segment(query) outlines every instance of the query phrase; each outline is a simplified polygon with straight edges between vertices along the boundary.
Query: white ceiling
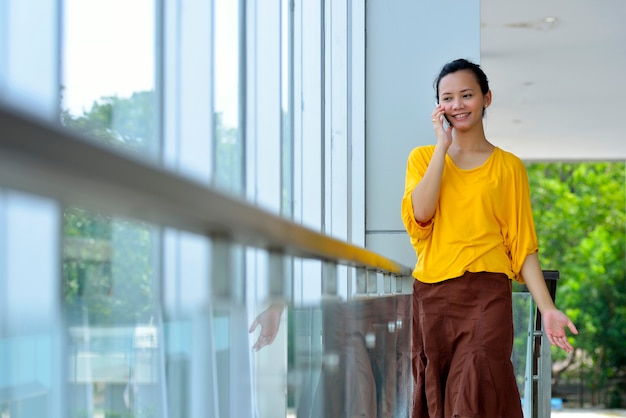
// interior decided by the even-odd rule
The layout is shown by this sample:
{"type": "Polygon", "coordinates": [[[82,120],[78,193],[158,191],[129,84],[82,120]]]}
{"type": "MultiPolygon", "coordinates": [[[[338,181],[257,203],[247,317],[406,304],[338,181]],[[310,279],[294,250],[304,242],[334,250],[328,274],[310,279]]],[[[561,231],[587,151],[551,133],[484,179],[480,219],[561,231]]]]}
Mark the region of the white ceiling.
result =
{"type": "Polygon", "coordinates": [[[481,0],[481,66],[488,75],[493,95],[493,105],[487,110],[486,125],[488,139],[495,144],[514,153],[526,160],[558,161],[571,160],[615,160],[626,161],[626,131],[622,127],[626,117],[626,0],[481,0]]]}

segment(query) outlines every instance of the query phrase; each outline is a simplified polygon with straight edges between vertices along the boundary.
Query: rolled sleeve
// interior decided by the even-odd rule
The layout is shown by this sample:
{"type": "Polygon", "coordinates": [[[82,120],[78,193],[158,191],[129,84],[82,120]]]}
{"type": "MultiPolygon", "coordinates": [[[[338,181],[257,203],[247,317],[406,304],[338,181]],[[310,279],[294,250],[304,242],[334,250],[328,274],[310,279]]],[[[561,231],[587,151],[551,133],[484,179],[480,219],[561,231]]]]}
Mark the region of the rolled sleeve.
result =
{"type": "Polygon", "coordinates": [[[416,220],[414,214],[412,198],[412,192],[422,179],[427,169],[434,152],[434,146],[423,146],[413,149],[408,158],[406,170],[404,195],[402,200],[401,213],[404,226],[412,241],[414,246],[418,240],[426,238],[432,233],[434,223],[432,219],[425,223],[421,223],[416,220]]]}
{"type": "Polygon", "coordinates": [[[412,190],[405,192],[402,202],[402,219],[406,230],[410,237],[414,239],[423,239],[429,236],[433,229],[433,221],[432,219],[425,223],[417,222],[414,216],[411,193],[412,194],[412,190]]]}
{"type": "Polygon", "coordinates": [[[516,274],[516,279],[520,280],[520,272],[527,256],[538,251],[538,239],[536,233],[531,204],[529,183],[527,174],[525,168],[520,161],[514,176],[515,197],[512,201],[509,214],[510,218],[509,235],[509,239],[507,243],[510,253],[512,271],[516,274]]]}

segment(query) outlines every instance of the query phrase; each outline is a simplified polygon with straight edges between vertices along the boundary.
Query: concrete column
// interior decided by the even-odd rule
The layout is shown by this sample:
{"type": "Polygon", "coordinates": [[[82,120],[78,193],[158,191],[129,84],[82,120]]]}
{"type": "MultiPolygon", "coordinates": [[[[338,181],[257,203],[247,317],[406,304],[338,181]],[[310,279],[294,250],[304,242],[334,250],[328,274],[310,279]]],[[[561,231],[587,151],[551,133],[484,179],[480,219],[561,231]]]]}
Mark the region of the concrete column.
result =
{"type": "Polygon", "coordinates": [[[433,144],[435,140],[430,117],[435,101],[434,80],[443,64],[457,58],[465,58],[480,62],[480,1],[452,2],[397,0],[392,1],[367,1],[366,16],[366,231],[366,247],[383,255],[410,266],[416,263],[415,255],[403,226],[400,214],[400,205],[404,190],[404,180],[407,157],[413,148],[420,145],[433,144]]]}

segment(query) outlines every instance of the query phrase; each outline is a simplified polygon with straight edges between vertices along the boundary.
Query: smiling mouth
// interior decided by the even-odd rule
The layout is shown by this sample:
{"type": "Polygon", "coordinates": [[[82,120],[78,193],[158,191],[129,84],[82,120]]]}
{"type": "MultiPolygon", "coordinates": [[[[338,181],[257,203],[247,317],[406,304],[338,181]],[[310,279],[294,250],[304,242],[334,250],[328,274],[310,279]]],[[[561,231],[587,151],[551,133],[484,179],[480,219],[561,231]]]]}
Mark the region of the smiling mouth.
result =
{"type": "Polygon", "coordinates": [[[465,113],[461,114],[453,115],[453,118],[456,120],[460,120],[465,118],[469,116],[469,113],[465,113]]]}

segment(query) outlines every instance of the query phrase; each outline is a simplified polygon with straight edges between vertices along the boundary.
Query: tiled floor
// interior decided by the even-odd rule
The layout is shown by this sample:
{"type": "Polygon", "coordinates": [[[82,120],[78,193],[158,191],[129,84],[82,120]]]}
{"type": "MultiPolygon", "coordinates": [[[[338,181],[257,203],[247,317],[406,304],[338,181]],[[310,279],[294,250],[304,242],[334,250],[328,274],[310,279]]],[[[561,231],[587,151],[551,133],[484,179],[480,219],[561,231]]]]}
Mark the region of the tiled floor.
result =
{"type": "MultiPolygon", "coordinates": [[[[609,410],[587,409],[565,409],[567,410],[556,411],[552,411],[551,418],[617,418],[626,417],[626,410],[609,410]]],[[[287,418],[295,418],[295,413],[288,413],[287,418]]]]}
{"type": "MultiPolygon", "coordinates": [[[[552,411],[551,418],[617,418],[626,417],[626,410],[609,410],[587,409],[565,409],[567,410],[556,411],[552,411]]],[[[287,418],[295,418],[295,413],[287,414],[287,418]]]]}
{"type": "Polygon", "coordinates": [[[587,409],[567,409],[560,411],[552,411],[551,418],[607,418],[622,417],[626,417],[626,410],[609,410],[587,409]]]}

